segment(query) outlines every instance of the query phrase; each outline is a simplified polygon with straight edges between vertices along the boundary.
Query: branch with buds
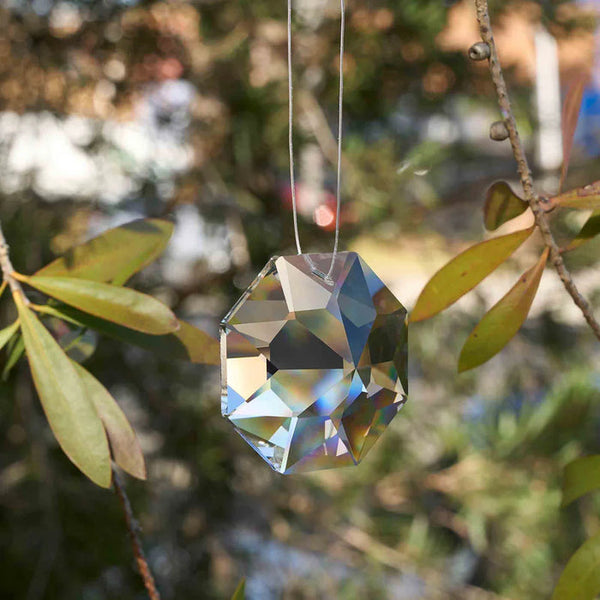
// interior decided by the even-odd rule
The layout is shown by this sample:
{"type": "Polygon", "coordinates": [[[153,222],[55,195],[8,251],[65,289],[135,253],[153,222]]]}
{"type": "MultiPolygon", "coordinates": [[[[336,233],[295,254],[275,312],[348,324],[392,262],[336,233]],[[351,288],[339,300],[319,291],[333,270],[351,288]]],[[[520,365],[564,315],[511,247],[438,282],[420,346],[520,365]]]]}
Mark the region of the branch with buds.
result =
{"type": "Polygon", "coordinates": [[[490,133],[491,138],[497,140],[509,139],[517,166],[525,199],[531,209],[545,245],[549,251],[549,261],[555,268],[566,290],[580,310],[596,337],[600,340],[600,325],[596,319],[588,302],[579,291],[567,267],[551,230],[547,216],[548,208],[535,191],[530,169],[518,131],[501,65],[498,56],[490,20],[488,0],[474,0],[476,8],[479,27],[482,40],[470,48],[469,55],[472,60],[488,60],[491,75],[496,91],[499,106],[503,119],[493,124],[490,133]],[[486,50],[482,44],[488,46],[486,50]]]}

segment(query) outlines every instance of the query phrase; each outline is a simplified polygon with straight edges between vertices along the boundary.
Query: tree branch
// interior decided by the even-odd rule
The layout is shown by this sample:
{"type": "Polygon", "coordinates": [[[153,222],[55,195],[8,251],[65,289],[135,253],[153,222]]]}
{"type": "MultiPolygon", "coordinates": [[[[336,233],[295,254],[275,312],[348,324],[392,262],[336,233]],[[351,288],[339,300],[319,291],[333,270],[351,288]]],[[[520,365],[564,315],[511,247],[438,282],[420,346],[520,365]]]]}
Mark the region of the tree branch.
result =
{"type": "Polygon", "coordinates": [[[150,600],[160,600],[160,595],[156,587],[154,579],[142,548],[141,541],[138,534],[139,529],[139,525],[133,514],[132,508],[128,497],[115,467],[113,465],[112,470],[113,482],[115,491],[120,501],[125,516],[126,524],[138,568],[149,596],[150,600]]]}
{"type": "Polygon", "coordinates": [[[2,273],[3,279],[9,286],[13,295],[20,294],[22,297],[25,304],[29,304],[29,301],[25,295],[19,282],[14,276],[14,269],[11,262],[9,254],[9,247],[2,230],[1,223],[0,224],[0,269],[2,273]]]}
{"type": "MultiPolygon", "coordinates": [[[[154,579],[143,551],[140,539],[138,535],[139,525],[134,517],[130,502],[116,469],[112,466],[112,472],[114,488],[122,506],[128,531],[137,565],[148,593],[150,600],[160,600],[160,595],[156,587],[154,579]]],[[[25,296],[19,281],[15,276],[15,271],[12,265],[9,254],[9,247],[4,236],[0,222],[0,268],[3,278],[2,290],[7,283],[13,295],[20,294],[28,305],[29,301],[25,296]]]]}
{"type": "Polygon", "coordinates": [[[550,261],[555,268],[565,288],[575,303],[580,309],[584,317],[596,336],[600,341],[600,325],[593,315],[590,305],[577,288],[568,269],[565,264],[558,246],[552,233],[546,214],[534,189],[530,170],[518,131],[501,65],[498,56],[490,21],[488,4],[488,0],[474,0],[481,37],[484,42],[488,44],[490,51],[489,66],[498,99],[500,110],[509,133],[509,137],[525,197],[535,217],[536,223],[541,233],[544,243],[550,251],[550,261]]]}

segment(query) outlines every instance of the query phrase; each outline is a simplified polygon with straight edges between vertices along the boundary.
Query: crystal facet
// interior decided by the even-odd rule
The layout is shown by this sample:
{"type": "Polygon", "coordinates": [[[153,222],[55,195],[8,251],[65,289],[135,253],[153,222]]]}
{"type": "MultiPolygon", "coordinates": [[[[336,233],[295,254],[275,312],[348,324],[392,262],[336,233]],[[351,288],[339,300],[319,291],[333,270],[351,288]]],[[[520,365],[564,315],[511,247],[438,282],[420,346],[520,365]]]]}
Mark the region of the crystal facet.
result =
{"type": "Polygon", "coordinates": [[[233,424],[242,437],[277,471],[285,474],[358,464],[407,400],[407,337],[406,310],[362,259],[354,252],[337,253],[330,278],[322,274],[329,271],[332,254],[315,254],[280,257],[271,260],[221,323],[222,383],[222,412],[233,424]]]}

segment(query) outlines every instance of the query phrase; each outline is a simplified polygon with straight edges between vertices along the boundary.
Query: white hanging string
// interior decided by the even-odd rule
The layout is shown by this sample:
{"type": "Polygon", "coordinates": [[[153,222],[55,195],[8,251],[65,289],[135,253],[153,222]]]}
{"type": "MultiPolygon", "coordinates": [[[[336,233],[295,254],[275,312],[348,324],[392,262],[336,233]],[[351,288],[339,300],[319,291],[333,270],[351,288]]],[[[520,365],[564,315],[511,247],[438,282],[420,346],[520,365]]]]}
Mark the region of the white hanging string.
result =
{"type": "Polygon", "coordinates": [[[290,182],[292,199],[293,219],[295,239],[298,254],[302,254],[301,245],[299,238],[295,178],[293,139],[293,87],[292,64],[292,0],[288,0],[287,27],[288,76],[288,130],[290,182]]]}
{"type": "MultiPolygon", "coordinates": [[[[342,132],[343,118],[343,103],[344,77],[343,73],[345,26],[345,0],[340,0],[340,10],[341,14],[340,31],[339,76],[338,119],[337,154],[336,181],[336,212],[334,245],[331,263],[326,277],[330,278],[339,246],[341,195],[342,132]]],[[[288,129],[290,176],[294,230],[296,246],[298,254],[302,254],[298,225],[297,204],[295,184],[295,169],[293,139],[293,88],[292,65],[292,0],[288,0],[287,32],[288,68],[288,106],[289,110],[288,129]]]]}

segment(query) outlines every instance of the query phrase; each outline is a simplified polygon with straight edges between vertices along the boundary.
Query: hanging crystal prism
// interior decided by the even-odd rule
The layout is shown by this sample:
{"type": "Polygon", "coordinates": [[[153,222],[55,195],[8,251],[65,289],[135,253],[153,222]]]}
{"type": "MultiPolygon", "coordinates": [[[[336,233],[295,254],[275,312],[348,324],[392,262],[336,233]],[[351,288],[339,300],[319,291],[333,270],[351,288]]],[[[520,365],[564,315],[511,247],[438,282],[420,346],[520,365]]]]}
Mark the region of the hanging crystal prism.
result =
{"type": "Polygon", "coordinates": [[[222,387],[222,414],[231,421],[240,435],[277,471],[285,474],[358,464],[407,400],[407,311],[363,260],[354,252],[336,253],[330,276],[323,275],[330,269],[332,254],[305,254],[272,258],[221,323],[222,387]]]}

